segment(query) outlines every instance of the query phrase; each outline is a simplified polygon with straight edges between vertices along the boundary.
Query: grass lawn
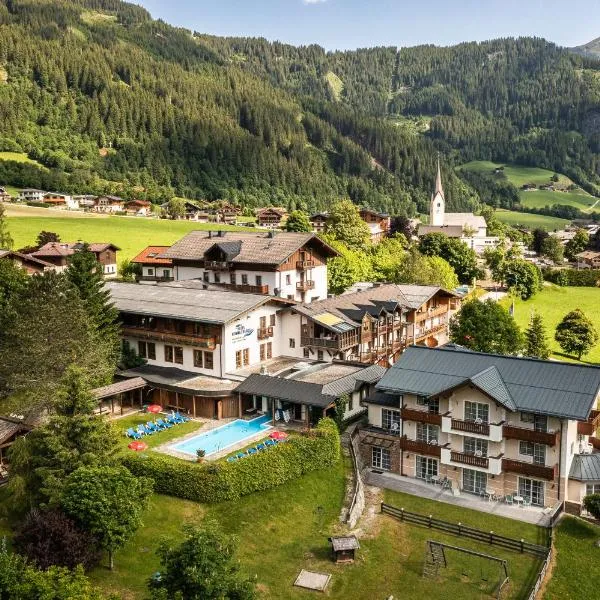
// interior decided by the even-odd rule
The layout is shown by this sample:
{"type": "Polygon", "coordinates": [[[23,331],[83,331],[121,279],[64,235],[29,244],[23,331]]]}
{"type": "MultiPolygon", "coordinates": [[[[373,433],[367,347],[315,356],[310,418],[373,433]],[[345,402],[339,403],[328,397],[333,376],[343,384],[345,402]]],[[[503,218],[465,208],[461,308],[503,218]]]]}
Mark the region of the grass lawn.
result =
{"type": "MultiPolygon", "coordinates": [[[[201,428],[203,423],[191,420],[187,422],[178,424],[161,432],[157,432],[151,435],[141,438],[148,446],[151,449],[175,439],[193,432],[201,428]]],[[[152,421],[165,416],[143,413],[137,413],[133,415],[114,420],[113,423],[119,432],[124,433],[128,428],[132,427],[137,428],[138,425],[143,424],[150,420],[152,421]]],[[[128,445],[132,440],[123,435],[121,444],[125,451],[128,445]]]]}
{"type": "Polygon", "coordinates": [[[532,229],[539,228],[551,231],[562,229],[570,223],[570,220],[550,216],[498,209],[495,214],[500,221],[515,227],[523,227],[532,229]]]}
{"type": "Polygon", "coordinates": [[[564,517],[557,528],[555,540],[556,562],[552,577],[546,588],[543,598],[547,600],[577,600],[597,598],[599,593],[600,585],[600,575],[598,569],[600,558],[600,549],[593,544],[600,539],[600,528],[582,520],[571,517],[564,517]]]}
{"type": "Polygon", "coordinates": [[[30,159],[26,153],[12,152],[0,152],[0,160],[7,161],[11,161],[25,163],[30,163],[35,165],[41,168],[46,170],[46,168],[40,163],[32,159],[30,159]]]}
{"type": "Polygon", "coordinates": [[[65,212],[69,217],[63,216],[57,211],[48,211],[48,216],[21,216],[17,217],[11,216],[7,218],[8,228],[15,241],[15,249],[33,244],[39,232],[43,230],[56,232],[64,241],[111,242],[122,248],[118,255],[119,261],[135,256],[148,245],[171,245],[192,230],[226,229],[231,230],[245,230],[247,229],[219,224],[208,224],[192,222],[115,216],[94,218],[86,217],[76,218],[70,213],[65,212]]]}
{"type": "MultiPolygon", "coordinates": [[[[484,172],[492,175],[495,169],[504,166],[504,173],[509,181],[518,188],[525,184],[531,183],[536,185],[552,183],[551,178],[555,172],[545,169],[513,164],[494,163],[490,161],[472,161],[459,166],[460,169],[477,172],[484,172]]],[[[557,173],[560,177],[556,185],[567,186],[573,183],[571,179],[561,174],[557,173]]]]}
{"type": "MultiPolygon", "coordinates": [[[[551,285],[546,285],[543,290],[527,301],[515,300],[515,319],[522,329],[527,328],[532,310],[536,310],[543,318],[551,348],[553,352],[553,357],[561,360],[574,359],[563,354],[558,343],[554,341],[554,331],[557,325],[567,313],[579,307],[594,323],[596,328],[600,332],[600,289],[589,287],[562,287],[551,285]]],[[[584,356],[583,361],[596,364],[600,362],[600,343],[588,355],[584,356]]],[[[507,308],[510,304],[510,299],[504,298],[501,303],[507,308]]]]}
{"type": "Polygon", "coordinates": [[[598,199],[590,195],[575,191],[571,192],[567,192],[540,190],[534,191],[526,191],[520,192],[520,199],[523,206],[531,208],[542,208],[558,204],[572,206],[582,211],[591,212],[600,211],[600,207],[596,204],[598,199]],[[595,208],[591,209],[592,205],[595,208]]]}

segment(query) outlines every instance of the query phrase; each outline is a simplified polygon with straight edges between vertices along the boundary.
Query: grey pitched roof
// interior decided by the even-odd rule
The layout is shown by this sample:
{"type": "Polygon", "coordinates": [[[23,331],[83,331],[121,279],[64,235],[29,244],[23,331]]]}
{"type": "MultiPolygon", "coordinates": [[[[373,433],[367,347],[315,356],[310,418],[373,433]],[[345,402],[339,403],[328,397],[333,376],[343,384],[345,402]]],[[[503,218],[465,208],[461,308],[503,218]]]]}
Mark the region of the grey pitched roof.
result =
{"type": "Polygon", "coordinates": [[[391,407],[400,408],[400,401],[398,395],[390,394],[376,390],[374,393],[364,398],[362,402],[365,403],[391,407]]]}
{"type": "Polygon", "coordinates": [[[322,394],[322,386],[318,384],[259,374],[252,374],[235,388],[235,392],[265,396],[306,405],[313,405],[325,408],[335,401],[336,395],[322,394]]]}
{"type": "Polygon", "coordinates": [[[575,455],[572,462],[569,477],[571,479],[585,482],[588,481],[600,481],[600,453],[593,453],[586,455],[575,455]]]}
{"type": "Polygon", "coordinates": [[[198,289],[173,285],[157,286],[145,286],[133,283],[105,282],[106,287],[110,290],[112,302],[119,311],[140,314],[219,324],[227,323],[241,315],[270,301],[287,304],[294,304],[285,300],[268,296],[227,291],[198,289]]]}
{"type": "Polygon", "coordinates": [[[105,398],[130,391],[143,388],[147,385],[146,381],[141,377],[136,377],[120,381],[119,381],[109,385],[94,389],[90,392],[99,400],[105,398]]]}
{"type": "Polygon", "coordinates": [[[453,345],[436,348],[429,348],[418,346],[410,346],[386,373],[377,385],[376,389],[429,396],[433,396],[467,383],[473,383],[511,410],[518,410],[577,420],[586,420],[595,404],[600,390],[600,368],[557,362],[473,352],[453,345]]]}
{"type": "Polygon", "coordinates": [[[230,260],[234,264],[270,264],[274,266],[282,264],[295,252],[307,244],[313,245],[319,248],[322,255],[329,257],[337,256],[337,252],[313,233],[277,232],[238,232],[228,231],[212,232],[204,231],[192,231],[164,252],[161,257],[185,261],[196,261],[203,260],[206,252],[217,243],[230,242],[239,242],[241,246],[239,253],[230,260]]]}
{"type": "Polygon", "coordinates": [[[360,369],[355,372],[336,380],[326,384],[323,387],[323,394],[338,396],[350,393],[354,391],[359,387],[361,383],[373,383],[379,380],[385,372],[387,368],[377,365],[372,365],[364,369],[360,369]]]}

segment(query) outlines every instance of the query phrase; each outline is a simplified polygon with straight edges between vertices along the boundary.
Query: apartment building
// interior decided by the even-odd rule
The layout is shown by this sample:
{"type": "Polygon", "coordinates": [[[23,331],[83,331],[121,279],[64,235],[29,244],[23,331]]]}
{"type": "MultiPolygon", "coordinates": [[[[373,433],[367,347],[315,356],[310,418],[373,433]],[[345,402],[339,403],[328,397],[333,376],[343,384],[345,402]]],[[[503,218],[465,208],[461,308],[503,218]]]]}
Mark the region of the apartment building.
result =
{"type": "Polygon", "coordinates": [[[196,279],[234,291],[269,295],[305,303],[327,298],[327,260],[338,255],[336,251],[312,233],[265,232],[193,231],[159,256],[172,261],[174,280],[179,281],[196,279]]]}
{"type": "Polygon", "coordinates": [[[600,444],[593,436],[600,422],[600,413],[596,410],[600,388],[600,368],[532,359],[476,353],[450,344],[439,348],[411,346],[386,373],[376,386],[376,391],[363,401],[368,406],[369,425],[360,430],[360,445],[363,461],[375,469],[426,480],[446,479],[455,494],[468,493],[501,497],[514,494],[530,501],[534,506],[551,507],[560,501],[579,506],[585,493],[600,487],[599,455],[593,452],[594,444],[600,444]]]}
{"type": "Polygon", "coordinates": [[[448,341],[449,317],[460,301],[455,293],[432,286],[381,284],[362,291],[295,306],[283,312],[282,321],[287,339],[281,341],[282,345],[288,344],[287,352],[310,359],[325,361],[341,360],[389,366],[396,360],[407,346],[413,344],[440,345],[448,341]]]}

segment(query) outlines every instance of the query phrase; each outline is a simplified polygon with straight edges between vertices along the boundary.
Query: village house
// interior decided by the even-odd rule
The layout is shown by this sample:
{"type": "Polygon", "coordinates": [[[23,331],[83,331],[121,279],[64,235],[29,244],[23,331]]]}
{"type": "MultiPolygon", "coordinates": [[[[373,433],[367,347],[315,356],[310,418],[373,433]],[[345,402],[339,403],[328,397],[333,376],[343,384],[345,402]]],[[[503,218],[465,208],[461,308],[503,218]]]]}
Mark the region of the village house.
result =
{"type": "Polygon", "coordinates": [[[312,233],[266,232],[193,231],[159,256],[172,260],[174,279],[178,281],[196,279],[231,290],[270,295],[302,302],[310,302],[327,297],[327,260],[337,255],[336,251],[312,233]]]}
{"type": "Polygon", "coordinates": [[[57,270],[55,265],[30,255],[14,251],[0,249],[0,261],[10,261],[17,265],[20,268],[26,271],[28,275],[39,274],[51,270],[57,270]]]}
{"type": "Polygon", "coordinates": [[[320,361],[340,360],[387,366],[394,363],[407,346],[414,344],[437,346],[447,342],[450,316],[459,304],[459,295],[434,286],[380,284],[361,291],[294,306],[282,312],[282,320],[287,339],[282,341],[287,353],[308,359],[314,358],[320,361]]]}
{"type": "Polygon", "coordinates": [[[125,212],[129,215],[136,216],[148,216],[152,214],[152,203],[146,200],[132,200],[124,203],[124,208],[125,212]]]}
{"type": "Polygon", "coordinates": [[[285,209],[276,207],[268,207],[266,208],[258,209],[256,212],[257,222],[258,226],[263,228],[276,229],[280,228],[284,219],[287,218],[287,212],[285,209]]]}
{"type": "Polygon", "coordinates": [[[367,225],[369,229],[371,242],[375,244],[379,243],[389,234],[391,226],[391,219],[388,214],[379,212],[368,208],[360,208],[360,217],[367,225]]]}
{"type": "Polygon", "coordinates": [[[43,202],[45,196],[47,192],[41,190],[29,188],[25,188],[20,191],[18,196],[18,200],[22,202],[43,202]]]}
{"type": "Polygon", "coordinates": [[[79,209],[79,203],[70,195],[53,192],[47,192],[43,198],[43,202],[50,205],[58,208],[62,208],[71,210],[75,210],[79,209]]]}
{"type": "Polygon", "coordinates": [[[578,268],[595,269],[600,269],[600,252],[594,251],[584,251],[576,255],[577,263],[578,268]]]}
{"type": "Polygon", "coordinates": [[[99,196],[95,198],[94,203],[92,209],[94,212],[105,213],[115,213],[124,211],[124,200],[116,196],[99,196]]]}
{"type": "Polygon", "coordinates": [[[228,203],[221,203],[217,206],[212,208],[207,211],[211,216],[210,220],[217,223],[230,224],[235,224],[238,218],[242,213],[241,207],[228,203]]]}
{"type": "Polygon", "coordinates": [[[577,512],[586,493],[600,489],[600,454],[593,451],[600,443],[593,436],[600,422],[600,413],[597,409],[600,387],[600,368],[526,358],[478,353],[450,344],[440,348],[411,346],[378,382],[375,393],[365,398],[369,424],[359,431],[362,460],[373,469],[440,484],[455,495],[472,494],[499,501],[552,508],[562,502],[577,512]]]}
{"type": "Polygon", "coordinates": [[[328,213],[324,212],[320,213],[316,213],[311,215],[309,219],[312,227],[312,231],[316,233],[325,233],[326,225],[328,217],[328,213]]]}
{"type": "MultiPolygon", "coordinates": [[[[84,246],[83,242],[70,243],[60,242],[50,242],[28,255],[54,265],[57,271],[64,271],[68,266],[70,257],[76,253],[82,250],[84,246]]],[[[117,253],[119,248],[113,244],[109,243],[90,243],[87,248],[96,256],[96,260],[102,265],[104,277],[116,277],[117,273],[117,253]]]]}
{"type": "Polygon", "coordinates": [[[140,265],[142,274],[137,277],[139,283],[150,284],[161,282],[173,281],[174,277],[173,272],[173,263],[171,259],[159,257],[160,255],[169,249],[169,246],[149,246],[130,261],[134,264],[140,265]]]}
{"type": "Polygon", "coordinates": [[[88,210],[93,208],[95,203],[96,195],[84,194],[82,195],[73,195],[73,201],[77,203],[80,208],[88,210]]]}
{"type": "Polygon", "coordinates": [[[12,197],[7,191],[4,187],[0,187],[0,202],[8,202],[12,201],[12,197]]]}

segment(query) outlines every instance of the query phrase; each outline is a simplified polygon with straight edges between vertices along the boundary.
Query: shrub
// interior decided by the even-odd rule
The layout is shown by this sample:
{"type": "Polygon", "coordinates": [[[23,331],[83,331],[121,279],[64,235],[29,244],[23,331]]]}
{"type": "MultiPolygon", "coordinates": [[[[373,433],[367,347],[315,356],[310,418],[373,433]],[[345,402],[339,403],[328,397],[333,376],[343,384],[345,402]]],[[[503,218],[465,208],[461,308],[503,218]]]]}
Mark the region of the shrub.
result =
{"type": "Polygon", "coordinates": [[[584,497],[583,501],[583,505],[586,510],[596,519],[600,519],[600,494],[592,494],[584,497]]]}
{"type": "Polygon", "coordinates": [[[330,418],[321,420],[315,429],[299,435],[291,435],[287,442],[252,456],[230,463],[225,462],[199,463],[184,461],[165,456],[151,455],[128,455],[123,458],[124,465],[135,475],[150,477],[155,481],[155,492],[201,502],[212,503],[236,499],[251,493],[275,487],[309,472],[335,464],[340,459],[340,439],[336,424],[330,418]]]}
{"type": "Polygon", "coordinates": [[[25,203],[27,206],[43,208],[48,208],[52,205],[44,202],[29,201],[25,203]]]}
{"type": "Polygon", "coordinates": [[[95,538],[78,527],[75,522],[58,510],[41,511],[33,509],[27,516],[13,539],[14,546],[17,551],[26,556],[40,568],[45,570],[54,565],[73,569],[80,563],[86,570],[100,561],[100,555],[95,538]]]}
{"type": "Polygon", "coordinates": [[[558,285],[566,286],[596,287],[600,279],[600,270],[596,270],[588,269],[584,270],[564,269],[553,269],[545,271],[544,275],[544,279],[558,285]]]}

